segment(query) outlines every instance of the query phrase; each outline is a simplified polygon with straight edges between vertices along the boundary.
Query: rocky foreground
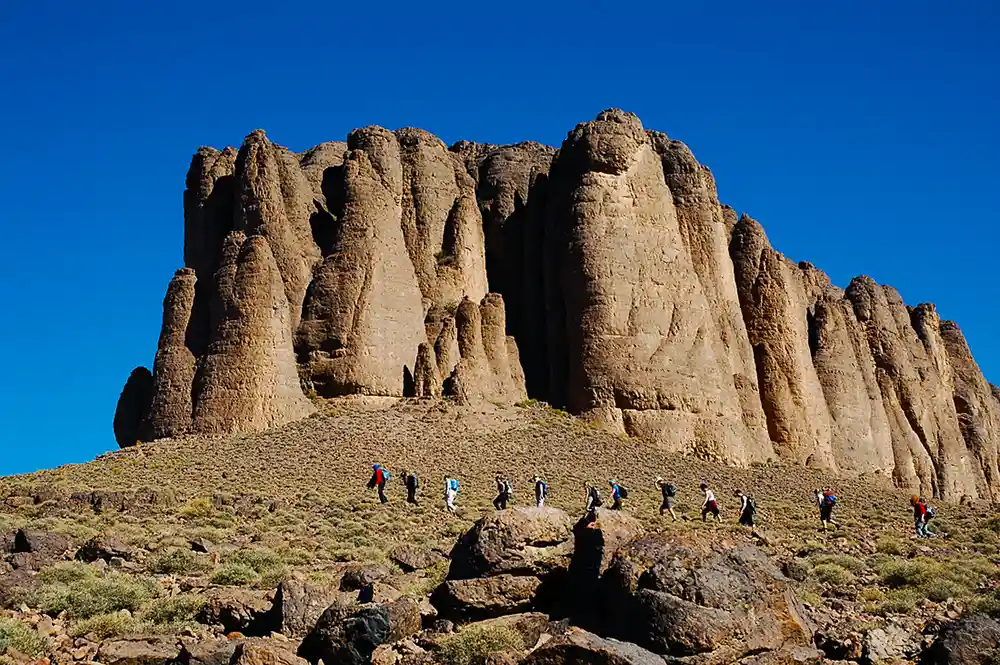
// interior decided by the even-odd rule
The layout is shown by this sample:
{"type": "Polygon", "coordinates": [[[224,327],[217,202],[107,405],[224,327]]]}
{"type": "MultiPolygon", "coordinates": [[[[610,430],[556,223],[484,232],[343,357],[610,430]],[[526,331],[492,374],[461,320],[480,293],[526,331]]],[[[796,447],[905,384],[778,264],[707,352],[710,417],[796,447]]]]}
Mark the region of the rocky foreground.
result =
{"type": "Polygon", "coordinates": [[[258,432],[306,417],[315,410],[307,396],[445,396],[464,403],[513,404],[531,397],[667,449],[741,466],[778,460],[847,476],[879,472],[903,488],[952,499],[1000,496],[1000,400],[977,366],[957,324],[941,320],[932,305],[906,306],[894,289],[859,276],[843,291],[809,263],[793,263],[772,248],[760,224],[720,203],[712,176],[683,143],[644,128],[636,116],[612,109],[573,129],[558,150],[530,142],[502,147],[461,142],[449,147],[426,131],[370,127],[353,131],[344,143],[323,143],[301,154],[291,153],[255,130],[238,150],[201,148],[192,159],[184,198],[185,262],[166,290],[163,325],[153,369],[136,368],[123,391],[114,423],[121,446],[189,433],[220,434],[258,432]]]}
{"type": "Polygon", "coordinates": [[[344,400],[317,404],[320,414],[267,433],[225,438],[189,437],[125,449],[92,462],[0,481],[0,642],[4,660],[149,665],[160,663],[357,663],[467,665],[478,663],[791,663],[868,665],[876,662],[993,663],[999,648],[1000,521],[988,505],[940,505],[936,539],[913,539],[905,494],[877,474],[853,481],[784,465],[739,469],[660,451],[539,405],[529,408],[455,407],[430,399],[382,406],[344,400]],[[723,503],[723,525],[659,518],[655,475],[677,481],[679,512],[697,516],[699,479],[709,480],[723,503]],[[373,458],[389,464],[396,475],[414,468],[425,481],[420,506],[406,505],[400,487],[390,484],[388,506],[363,489],[373,458]],[[615,475],[632,490],[624,512],[602,511],[594,525],[581,520],[584,481],[601,482],[615,475]],[[815,486],[830,486],[841,498],[838,531],[820,531],[810,495],[815,486]],[[752,491],[760,508],[761,525],[754,534],[735,525],[733,489],[752,491]],[[499,514],[489,509],[494,471],[511,473],[519,507],[499,514]],[[531,474],[544,474],[552,487],[549,509],[524,508],[531,474]],[[461,478],[458,515],[443,512],[437,480],[447,474],[461,478]]]}

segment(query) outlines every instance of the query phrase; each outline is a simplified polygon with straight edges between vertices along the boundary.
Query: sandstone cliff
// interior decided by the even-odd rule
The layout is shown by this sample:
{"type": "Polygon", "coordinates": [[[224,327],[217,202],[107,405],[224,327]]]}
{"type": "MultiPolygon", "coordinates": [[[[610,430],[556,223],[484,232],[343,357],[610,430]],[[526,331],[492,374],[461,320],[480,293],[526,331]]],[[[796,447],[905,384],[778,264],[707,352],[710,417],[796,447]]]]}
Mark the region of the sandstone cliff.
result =
{"type": "Polygon", "coordinates": [[[365,128],[297,155],[253,131],[239,149],[200,148],[191,161],[184,198],[185,262],[166,290],[161,337],[151,372],[138,367],[124,388],[115,417],[115,435],[121,446],[180,434],[258,431],[305,416],[314,409],[306,394],[406,396],[513,403],[532,396],[666,449],[742,465],[779,459],[847,475],[884,474],[904,488],[954,499],[966,495],[1000,498],[1000,392],[984,379],[957,325],[940,319],[931,304],[907,308],[894,290],[859,276],[843,291],[811,264],[792,262],[773,249],[760,223],[719,202],[714,178],[683,143],[644,128],[637,117],[612,109],[570,131],[559,151],[533,142],[502,146],[460,142],[450,148],[424,130],[365,128]]]}

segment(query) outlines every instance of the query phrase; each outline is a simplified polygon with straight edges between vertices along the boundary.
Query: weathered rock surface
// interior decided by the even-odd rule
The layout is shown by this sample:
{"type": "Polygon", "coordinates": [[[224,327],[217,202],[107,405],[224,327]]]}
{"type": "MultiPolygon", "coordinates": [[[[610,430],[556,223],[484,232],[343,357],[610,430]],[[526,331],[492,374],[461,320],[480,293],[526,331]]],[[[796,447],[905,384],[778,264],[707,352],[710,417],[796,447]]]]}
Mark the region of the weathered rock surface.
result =
{"type": "Polygon", "coordinates": [[[940,321],[932,305],[907,308],[895,291],[861,276],[843,292],[809,263],[793,263],[772,248],[760,224],[720,203],[713,176],[681,142],[645,128],[634,115],[610,109],[571,131],[559,150],[533,143],[500,146],[460,142],[449,148],[425,130],[368,127],[296,155],[253,131],[238,150],[202,148],[192,158],[184,192],[185,260],[166,291],[162,332],[151,372],[137,367],[120,396],[113,429],[120,446],[188,433],[232,433],[265,430],[313,412],[302,391],[328,397],[355,394],[513,403],[531,396],[667,449],[741,465],[778,459],[848,475],[889,474],[898,485],[930,496],[1000,498],[1000,393],[985,381],[957,325],[940,321]]]}
{"type": "Polygon", "coordinates": [[[379,605],[370,605],[360,608],[347,608],[337,605],[327,609],[320,618],[313,630],[300,645],[298,655],[314,665],[321,660],[325,663],[342,663],[346,665],[368,665],[371,661],[373,652],[379,645],[399,641],[419,631],[421,626],[419,607],[412,599],[404,598],[389,604],[379,605]]]}
{"type": "Polygon", "coordinates": [[[549,507],[544,508],[525,507],[499,511],[480,519],[469,532],[463,535],[452,551],[449,579],[464,579],[503,574],[541,576],[555,569],[567,567],[573,550],[573,520],[564,511],[549,507]]]}
{"type": "Polygon", "coordinates": [[[491,577],[454,580],[448,580],[435,590],[431,597],[431,602],[438,611],[441,617],[460,623],[480,620],[529,611],[535,607],[536,596],[543,582],[537,577],[502,574],[491,577]]]}
{"type": "Polygon", "coordinates": [[[266,593],[227,587],[221,587],[207,590],[203,595],[205,603],[198,615],[198,621],[205,624],[221,626],[225,632],[237,632],[250,635],[262,633],[267,626],[268,619],[267,615],[272,605],[266,593]]]}
{"type": "Polygon", "coordinates": [[[987,665],[995,662],[1000,652],[1000,622],[984,615],[972,615],[946,627],[931,646],[922,654],[921,663],[928,665],[987,665]]]}
{"type": "Polygon", "coordinates": [[[326,609],[339,600],[343,600],[346,593],[334,586],[313,584],[304,580],[289,579],[281,582],[276,590],[273,605],[267,619],[269,629],[290,636],[302,636],[309,632],[326,609]]]}
{"type": "Polygon", "coordinates": [[[665,659],[636,645],[602,637],[578,628],[572,628],[564,635],[550,640],[534,651],[523,661],[523,665],[592,665],[596,663],[603,665],[664,665],[665,659]]]}
{"type": "Polygon", "coordinates": [[[789,646],[811,644],[812,630],[789,582],[760,549],[748,544],[735,544],[718,539],[684,540],[663,533],[633,542],[620,551],[601,581],[604,628],[607,633],[660,653],[676,656],[700,656],[712,662],[733,662],[744,656],[789,646]]]}
{"type": "Polygon", "coordinates": [[[143,638],[110,640],[102,643],[97,653],[96,660],[106,665],[162,665],[175,659],[180,650],[174,639],[163,637],[149,637],[143,638]]]}

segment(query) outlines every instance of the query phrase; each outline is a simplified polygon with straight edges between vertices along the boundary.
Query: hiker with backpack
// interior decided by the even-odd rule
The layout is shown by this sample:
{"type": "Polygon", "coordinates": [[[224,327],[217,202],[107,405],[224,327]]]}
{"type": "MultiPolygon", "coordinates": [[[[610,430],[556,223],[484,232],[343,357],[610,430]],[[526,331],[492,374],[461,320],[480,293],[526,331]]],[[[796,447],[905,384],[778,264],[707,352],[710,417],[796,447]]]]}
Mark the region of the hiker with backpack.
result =
{"type": "Polygon", "coordinates": [[[721,523],[720,509],[714,493],[706,482],[701,482],[700,489],[704,492],[705,497],[702,509],[702,518],[703,522],[707,522],[707,515],[712,514],[717,522],[721,523]]]}
{"type": "Polygon", "coordinates": [[[611,487],[611,494],[613,501],[611,509],[614,510],[621,510],[623,505],[622,501],[628,497],[628,490],[614,479],[610,479],[609,484],[611,487]]]}
{"type": "Polygon", "coordinates": [[[417,491],[419,487],[419,480],[415,471],[410,471],[404,475],[404,484],[407,491],[407,502],[414,505],[418,505],[416,497],[417,491]]]}
{"type": "Polygon", "coordinates": [[[504,510],[508,507],[508,502],[512,500],[513,492],[509,478],[497,474],[495,478],[497,495],[493,501],[493,504],[496,510],[504,510]]]}
{"type": "Polygon", "coordinates": [[[674,521],[677,521],[677,516],[674,509],[674,506],[677,489],[673,483],[666,481],[661,477],[656,478],[656,484],[661,491],[662,499],[660,510],[661,517],[668,511],[674,521]]]}
{"type": "Polygon", "coordinates": [[[535,491],[536,502],[536,506],[540,508],[544,507],[544,502],[548,494],[548,487],[546,482],[539,476],[535,476],[533,479],[535,491]]]}
{"type": "Polygon", "coordinates": [[[372,476],[368,483],[368,489],[377,488],[379,499],[382,504],[389,503],[385,493],[385,488],[390,476],[389,470],[379,464],[374,464],[372,476]]]}
{"type": "Polygon", "coordinates": [[[587,483],[585,485],[587,492],[586,506],[587,516],[590,521],[595,520],[597,511],[603,504],[603,500],[597,487],[587,483]]]}
{"type": "Polygon", "coordinates": [[[453,513],[456,512],[455,500],[459,489],[459,483],[457,479],[451,478],[445,475],[445,498],[446,510],[453,513]]]}
{"type": "Polygon", "coordinates": [[[918,538],[924,538],[933,537],[933,534],[928,529],[928,522],[934,515],[936,511],[933,507],[929,506],[923,498],[913,495],[911,498],[911,506],[913,507],[914,515],[915,533],[918,538]]]}
{"type": "Polygon", "coordinates": [[[754,499],[740,490],[735,490],[734,494],[740,501],[739,523],[744,526],[755,527],[756,504],[754,499]]]}
{"type": "Polygon", "coordinates": [[[837,530],[841,526],[832,517],[833,511],[839,500],[834,493],[828,490],[822,490],[816,489],[816,499],[819,510],[820,521],[825,531],[832,524],[837,530]]]}

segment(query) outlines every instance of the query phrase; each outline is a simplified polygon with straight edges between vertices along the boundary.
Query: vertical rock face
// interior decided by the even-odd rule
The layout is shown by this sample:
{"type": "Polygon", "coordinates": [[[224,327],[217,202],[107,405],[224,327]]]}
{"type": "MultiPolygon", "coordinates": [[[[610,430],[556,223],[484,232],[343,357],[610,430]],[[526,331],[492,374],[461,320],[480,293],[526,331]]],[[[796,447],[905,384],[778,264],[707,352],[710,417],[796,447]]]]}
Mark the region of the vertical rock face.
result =
{"type": "Polygon", "coordinates": [[[305,372],[321,396],[356,394],[403,396],[404,367],[413,368],[418,345],[426,340],[422,299],[414,269],[409,260],[400,223],[400,197],[401,175],[394,135],[377,127],[352,133],[349,143],[351,150],[344,165],[343,206],[337,211],[338,233],[335,250],[324,259],[310,288],[297,343],[299,357],[305,361],[305,372]]]}
{"type": "Polygon", "coordinates": [[[137,367],[131,373],[120,395],[116,408],[113,424],[113,429],[117,443],[123,448],[136,445],[139,441],[140,426],[148,411],[152,395],[153,379],[151,372],[146,367],[137,367]]]}
{"type": "Polygon", "coordinates": [[[940,336],[953,374],[954,386],[954,402],[960,430],[970,453],[974,456],[977,477],[982,483],[981,494],[996,500],[1000,497],[1000,465],[996,443],[1000,438],[1000,405],[994,393],[995,388],[987,383],[973,357],[963,334],[956,324],[950,321],[941,321],[940,326],[940,336]]]}
{"type": "Polygon", "coordinates": [[[262,131],[251,132],[239,150],[200,148],[191,160],[184,196],[184,268],[173,277],[164,300],[163,326],[152,372],[135,369],[120,397],[113,428],[120,445],[187,433],[229,433],[264,429],[302,417],[313,409],[301,386],[321,396],[354,394],[436,397],[511,404],[530,395],[671,450],[742,464],[776,458],[845,474],[888,473],[900,487],[953,499],[966,495],[1000,498],[1000,390],[985,381],[957,325],[940,319],[932,305],[907,308],[894,290],[860,276],[843,292],[808,262],[795,264],[773,249],[759,223],[720,203],[712,175],[683,143],[644,128],[636,116],[613,109],[574,129],[558,151],[534,142],[505,146],[459,142],[450,148],[422,129],[365,128],[297,154],[270,142],[262,131]]]}
{"type": "Polygon", "coordinates": [[[265,237],[255,236],[246,239],[233,265],[223,265],[219,271],[231,271],[232,279],[220,289],[227,306],[224,316],[214,333],[195,384],[194,425],[198,432],[211,433],[250,432],[277,426],[303,417],[315,410],[301,392],[292,343],[290,321],[291,315],[280,270],[265,237]]]}
{"type": "MultiPolygon", "coordinates": [[[[567,138],[552,167],[548,227],[553,238],[554,290],[559,294],[549,302],[551,315],[566,350],[566,402],[573,411],[595,415],[600,420],[621,422],[627,432],[651,438],[672,449],[744,464],[765,457],[768,451],[752,448],[726,358],[716,357],[718,331],[683,238],[660,161],[637,117],[618,111],[602,112],[596,121],[578,126],[567,138]]],[[[555,381],[561,380],[561,366],[552,374],[555,381]]]]}
{"type": "Polygon", "coordinates": [[[742,310],[755,360],[760,388],[760,395],[770,437],[778,454],[783,458],[835,471],[830,428],[830,416],[821,386],[812,363],[806,314],[809,303],[801,277],[796,266],[773,250],[761,226],[748,216],[743,216],[733,230],[731,251],[742,310]]]}
{"type": "Polygon", "coordinates": [[[163,321],[158,348],[154,364],[152,401],[142,427],[141,438],[145,440],[177,436],[185,433],[190,429],[193,409],[192,392],[196,366],[196,357],[189,347],[187,337],[196,295],[196,277],[193,269],[186,268],[178,270],[168,287],[163,306],[163,321]]]}

